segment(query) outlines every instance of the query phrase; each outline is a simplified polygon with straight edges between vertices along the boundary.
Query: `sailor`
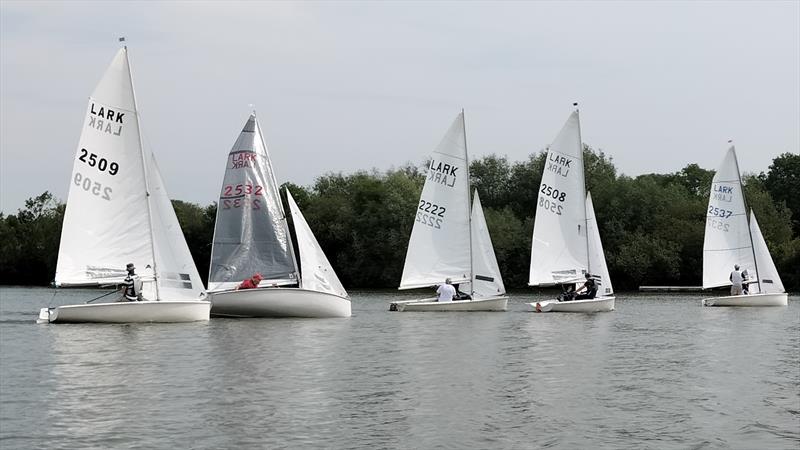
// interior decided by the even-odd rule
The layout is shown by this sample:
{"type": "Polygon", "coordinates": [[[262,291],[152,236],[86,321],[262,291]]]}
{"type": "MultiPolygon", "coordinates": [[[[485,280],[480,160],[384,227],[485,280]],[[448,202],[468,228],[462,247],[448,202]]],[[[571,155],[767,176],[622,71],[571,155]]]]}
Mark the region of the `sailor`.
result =
{"type": "Polygon", "coordinates": [[[438,286],[437,291],[438,297],[437,301],[442,302],[451,302],[456,294],[456,290],[453,286],[451,282],[451,278],[446,278],[445,283],[438,286]]]}
{"type": "Polygon", "coordinates": [[[257,288],[262,280],[261,274],[257,273],[251,277],[245,280],[238,286],[237,286],[236,290],[245,289],[250,289],[257,288]]]}
{"type": "Polygon", "coordinates": [[[595,299],[598,288],[597,284],[591,276],[591,274],[587,272],[585,275],[586,280],[582,287],[577,291],[584,293],[579,293],[575,297],[576,300],[587,299],[595,299]]]}
{"type": "Polygon", "coordinates": [[[460,291],[459,286],[459,284],[454,284],[453,287],[454,287],[456,294],[455,292],[454,300],[470,300],[471,296],[467,293],[460,291]]]}
{"type": "Polygon", "coordinates": [[[742,294],[744,295],[748,295],[749,293],[749,286],[750,280],[748,269],[744,269],[741,273],[742,279],[742,294]]]}
{"type": "Polygon", "coordinates": [[[742,286],[743,278],[742,274],[739,270],[740,266],[737,264],[735,264],[734,269],[730,274],[729,279],[731,282],[731,296],[742,295],[742,286]]]}
{"type": "Polygon", "coordinates": [[[133,263],[128,263],[126,266],[127,274],[122,285],[122,289],[123,294],[120,301],[142,301],[142,297],[141,292],[143,283],[140,278],[135,272],[135,267],[133,263]]]}

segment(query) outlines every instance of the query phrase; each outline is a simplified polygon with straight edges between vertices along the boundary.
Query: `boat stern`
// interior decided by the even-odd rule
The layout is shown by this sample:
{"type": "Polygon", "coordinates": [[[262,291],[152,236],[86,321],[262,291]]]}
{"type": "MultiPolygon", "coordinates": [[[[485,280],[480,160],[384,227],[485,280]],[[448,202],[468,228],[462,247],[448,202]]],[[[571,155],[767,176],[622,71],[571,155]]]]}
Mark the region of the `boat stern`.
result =
{"type": "Polygon", "coordinates": [[[39,314],[37,318],[36,323],[50,323],[51,319],[51,313],[53,313],[55,309],[56,308],[41,308],[39,314]]]}

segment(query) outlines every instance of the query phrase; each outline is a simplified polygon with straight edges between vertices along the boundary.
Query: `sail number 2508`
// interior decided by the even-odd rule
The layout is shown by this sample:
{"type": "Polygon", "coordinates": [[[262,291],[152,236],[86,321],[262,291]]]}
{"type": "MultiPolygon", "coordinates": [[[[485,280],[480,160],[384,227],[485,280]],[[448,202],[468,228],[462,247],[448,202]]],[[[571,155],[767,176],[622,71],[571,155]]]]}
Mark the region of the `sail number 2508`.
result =
{"type": "Polygon", "coordinates": [[[563,210],[563,206],[557,203],[564,202],[566,198],[566,192],[560,191],[551,187],[544,183],[542,183],[540,191],[541,195],[539,197],[539,207],[549,211],[557,215],[562,215],[563,210]]]}
{"type": "Polygon", "coordinates": [[[420,200],[416,217],[416,221],[435,228],[437,229],[441,229],[441,225],[446,209],[446,208],[424,200],[420,200]]]}

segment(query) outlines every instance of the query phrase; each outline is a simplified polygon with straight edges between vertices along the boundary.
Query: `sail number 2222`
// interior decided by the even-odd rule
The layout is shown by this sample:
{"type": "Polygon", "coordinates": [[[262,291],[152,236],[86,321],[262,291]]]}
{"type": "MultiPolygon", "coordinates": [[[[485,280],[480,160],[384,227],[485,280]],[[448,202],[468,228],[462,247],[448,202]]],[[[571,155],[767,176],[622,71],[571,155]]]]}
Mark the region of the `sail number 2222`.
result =
{"type": "Polygon", "coordinates": [[[446,208],[421,199],[418,208],[418,210],[415,221],[440,230],[442,222],[446,209],[446,208]]]}

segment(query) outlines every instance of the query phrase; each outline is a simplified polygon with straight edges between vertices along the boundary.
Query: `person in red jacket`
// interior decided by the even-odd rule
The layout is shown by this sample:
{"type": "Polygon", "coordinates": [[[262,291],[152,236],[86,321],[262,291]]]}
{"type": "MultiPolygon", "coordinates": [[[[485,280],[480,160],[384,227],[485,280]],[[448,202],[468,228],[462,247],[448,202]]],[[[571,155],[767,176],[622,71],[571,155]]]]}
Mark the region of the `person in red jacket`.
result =
{"type": "Polygon", "coordinates": [[[242,289],[250,289],[257,288],[262,278],[261,274],[256,273],[250,278],[244,280],[237,288],[237,290],[242,289]]]}

